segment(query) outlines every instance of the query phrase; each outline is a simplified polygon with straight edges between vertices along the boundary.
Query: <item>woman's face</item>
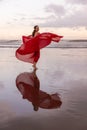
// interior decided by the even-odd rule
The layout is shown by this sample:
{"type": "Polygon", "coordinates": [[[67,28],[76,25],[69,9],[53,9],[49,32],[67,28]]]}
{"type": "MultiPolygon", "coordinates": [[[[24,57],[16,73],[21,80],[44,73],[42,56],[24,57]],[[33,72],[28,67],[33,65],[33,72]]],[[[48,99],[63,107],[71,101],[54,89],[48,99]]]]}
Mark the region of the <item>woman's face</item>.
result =
{"type": "Polygon", "coordinates": [[[37,26],[35,30],[38,31],[39,31],[39,26],[37,26]]]}

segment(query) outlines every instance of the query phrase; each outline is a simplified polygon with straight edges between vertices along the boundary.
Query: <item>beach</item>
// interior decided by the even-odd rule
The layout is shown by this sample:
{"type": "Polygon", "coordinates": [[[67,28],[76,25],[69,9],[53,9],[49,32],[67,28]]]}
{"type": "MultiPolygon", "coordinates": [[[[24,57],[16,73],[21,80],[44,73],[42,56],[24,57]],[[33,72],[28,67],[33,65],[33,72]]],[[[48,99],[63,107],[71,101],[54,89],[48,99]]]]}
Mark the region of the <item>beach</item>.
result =
{"type": "Polygon", "coordinates": [[[51,109],[38,107],[38,111],[34,111],[31,101],[24,99],[17,87],[16,80],[17,82],[17,77],[21,75],[22,74],[28,74],[33,72],[32,64],[20,61],[15,57],[15,52],[17,48],[0,48],[0,130],[36,130],[34,129],[41,130],[87,130],[87,48],[46,48],[42,49],[40,53],[41,53],[40,58],[37,64],[38,69],[36,70],[36,74],[40,83],[40,88],[41,92],[46,93],[50,95],[54,94],[58,94],[59,97],[61,101],[61,105],[59,107],[51,109]]]}

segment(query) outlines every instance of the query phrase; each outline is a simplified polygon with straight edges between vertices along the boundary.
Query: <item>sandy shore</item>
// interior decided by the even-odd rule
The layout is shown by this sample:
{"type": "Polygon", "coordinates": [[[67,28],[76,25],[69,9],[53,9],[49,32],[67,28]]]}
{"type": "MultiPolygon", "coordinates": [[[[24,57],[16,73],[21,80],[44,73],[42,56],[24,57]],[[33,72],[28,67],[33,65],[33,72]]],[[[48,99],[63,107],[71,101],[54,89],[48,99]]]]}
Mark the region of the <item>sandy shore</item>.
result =
{"type": "Polygon", "coordinates": [[[41,108],[39,107],[38,111],[34,111],[33,108],[32,103],[26,99],[23,99],[23,97],[16,85],[16,80],[18,76],[25,72],[28,73],[32,73],[33,69],[31,64],[20,61],[15,58],[15,50],[17,49],[11,48],[0,48],[0,130],[36,130],[34,129],[41,130],[86,130],[87,128],[87,74],[87,49],[70,49],[46,48],[42,50],[41,51],[41,56],[39,61],[37,65],[38,69],[36,72],[38,78],[40,83],[40,90],[50,95],[57,93],[59,96],[62,103],[60,107],[53,109],[47,109],[41,108]]]}

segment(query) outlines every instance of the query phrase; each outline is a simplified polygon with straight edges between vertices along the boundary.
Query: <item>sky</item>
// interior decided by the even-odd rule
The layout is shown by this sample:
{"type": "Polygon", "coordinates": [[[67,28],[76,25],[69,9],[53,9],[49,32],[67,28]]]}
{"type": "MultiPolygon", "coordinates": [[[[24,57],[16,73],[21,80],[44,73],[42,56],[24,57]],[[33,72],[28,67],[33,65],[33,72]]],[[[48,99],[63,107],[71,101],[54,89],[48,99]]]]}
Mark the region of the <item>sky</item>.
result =
{"type": "Polygon", "coordinates": [[[40,32],[50,32],[65,36],[64,37],[64,39],[87,39],[87,14],[86,16],[87,8],[87,0],[35,0],[0,0],[0,39],[20,39],[22,35],[28,35],[32,33],[33,27],[33,26],[38,25],[39,25],[40,28],[40,32]]]}

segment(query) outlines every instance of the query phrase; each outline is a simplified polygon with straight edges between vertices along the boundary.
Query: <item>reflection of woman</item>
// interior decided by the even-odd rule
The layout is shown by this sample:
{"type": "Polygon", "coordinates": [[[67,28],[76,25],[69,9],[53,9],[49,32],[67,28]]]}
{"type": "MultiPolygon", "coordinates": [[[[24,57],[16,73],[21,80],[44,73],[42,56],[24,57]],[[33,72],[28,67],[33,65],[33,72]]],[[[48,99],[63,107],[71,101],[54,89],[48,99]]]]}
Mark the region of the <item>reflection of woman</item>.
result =
{"type": "Polygon", "coordinates": [[[35,70],[31,73],[27,73],[29,72],[21,73],[18,77],[17,75],[16,81],[16,85],[18,89],[21,93],[23,95],[23,99],[26,99],[30,101],[31,102],[32,102],[33,107],[36,112],[39,108],[39,107],[42,108],[47,109],[51,109],[60,107],[62,103],[59,96],[57,95],[59,94],[51,94],[53,95],[48,94],[45,92],[41,90],[40,89],[40,83],[38,78],[36,74],[36,70],[34,69],[35,70]]]}
{"type": "Polygon", "coordinates": [[[48,32],[44,33],[39,33],[39,26],[37,25],[35,26],[34,27],[34,31],[33,29],[32,35],[27,36],[23,36],[22,39],[23,44],[16,50],[16,57],[20,60],[27,62],[32,63],[34,68],[36,68],[36,64],[40,56],[40,49],[44,48],[45,47],[51,43],[51,41],[59,42],[60,40],[63,36],[61,36],[51,33],[48,32]]]}

